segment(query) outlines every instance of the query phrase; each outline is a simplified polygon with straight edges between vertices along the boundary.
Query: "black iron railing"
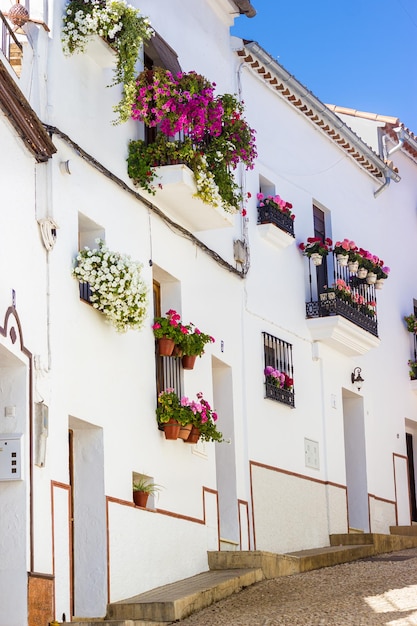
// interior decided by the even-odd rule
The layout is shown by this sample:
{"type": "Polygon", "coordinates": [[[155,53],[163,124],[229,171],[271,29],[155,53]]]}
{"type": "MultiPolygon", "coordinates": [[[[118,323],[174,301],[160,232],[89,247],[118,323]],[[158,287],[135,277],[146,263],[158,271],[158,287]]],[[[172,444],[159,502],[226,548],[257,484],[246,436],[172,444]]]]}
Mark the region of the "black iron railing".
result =
{"type": "Polygon", "coordinates": [[[282,230],[294,237],[294,222],[289,215],[281,212],[277,209],[270,205],[266,204],[263,206],[258,206],[258,224],[273,224],[282,230]]]}
{"type": "Polygon", "coordinates": [[[333,280],[330,285],[321,285],[318,278],[319,274],[309,259],[309,274],[310,300],[306,304],[306,318],[325,317],[335,315],[340,315],[373,335],[378,336],[376,295],[375,284],[368,282],[369,277],[359,278],[357,271],[353,271],[347,266],[341,266],[337,260],[331,255],[323,258],[323,262],[327,267],[327,277],[333,276],[333,280]]]}
{"type": "Polygon", "coordinates": [[[269,381],[265,374],[265,397],[278,401],[293,407],[295,406],[295,399],[293,379],[292,345],[263,331],[264,353],[264,359],[265,369],[271,367],[286,375],[286,381],[291,380],[292,384],[286,387],[280,387],[269,381]]]}
{"type": "Polygon", "coordinates": [[[80,281],[79,286],[79,291],[80,299],[90,304],[91,304],[91,289],[89,283],[81,283],[80,281]]]}

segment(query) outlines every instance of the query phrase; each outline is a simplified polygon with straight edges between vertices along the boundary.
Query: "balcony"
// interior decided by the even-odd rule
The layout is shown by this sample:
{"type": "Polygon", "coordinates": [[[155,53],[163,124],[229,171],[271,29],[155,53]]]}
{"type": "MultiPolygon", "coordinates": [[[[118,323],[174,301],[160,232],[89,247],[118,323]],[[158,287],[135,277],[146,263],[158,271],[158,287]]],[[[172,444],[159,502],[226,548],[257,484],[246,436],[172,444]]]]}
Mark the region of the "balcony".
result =
{"type": "Polygon", "coordinates": [[[170,218],[192,232],[223,228],[232,227],[234,222],[234,215],[222,209],[206,203],[196,196],[197,188],[192,170],[183,164],[161,166],[155,168],[156,178],[154,182],[157,189],[154,196],[142,189],[140,193],[146,197],[170,218]]]}
{"type": "Polygon", "coordinates": [[[349,356],[362,355],[379,345],[378,332],[375,284],[368,284],[367,278],[360,278],[346,267],[340,266],[334,257],[330,255],[324,258],[324,264],[318,268],[313,268],[309,259],[309,273],[310,299],[306,304],[306,316],[313,341],[320,341],[349,356]]]}
{"type": "Polygon", "coordinates": [[[289,214],[282,213],[271,205],[266,204],[263,206],[258,206],[258,232],[270,243],[279,249],[284,249],[294,242],[294,223],[289,214]]]}
{"type": "Polygon", "coordinates": [[[0,50],[8,61],[18,77],[20,76],[22,63],[22,45],[18,40],[15,34],[1,11],[0,12],[0,50]]]}

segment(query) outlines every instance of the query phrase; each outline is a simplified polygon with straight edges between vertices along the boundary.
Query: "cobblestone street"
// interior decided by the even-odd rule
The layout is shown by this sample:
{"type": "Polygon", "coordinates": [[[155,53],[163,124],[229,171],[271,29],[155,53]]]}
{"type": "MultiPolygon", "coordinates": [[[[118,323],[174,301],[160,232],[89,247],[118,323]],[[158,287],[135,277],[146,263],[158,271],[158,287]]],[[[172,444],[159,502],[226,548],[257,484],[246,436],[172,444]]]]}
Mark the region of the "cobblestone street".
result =
{"type": "Polygon", "coordinates": [[[325,626],[417,626],[417,548],[407,550],[383,555],[368,559],[261,582],[238,593],[180,622],[181,626],[325,626]]]}

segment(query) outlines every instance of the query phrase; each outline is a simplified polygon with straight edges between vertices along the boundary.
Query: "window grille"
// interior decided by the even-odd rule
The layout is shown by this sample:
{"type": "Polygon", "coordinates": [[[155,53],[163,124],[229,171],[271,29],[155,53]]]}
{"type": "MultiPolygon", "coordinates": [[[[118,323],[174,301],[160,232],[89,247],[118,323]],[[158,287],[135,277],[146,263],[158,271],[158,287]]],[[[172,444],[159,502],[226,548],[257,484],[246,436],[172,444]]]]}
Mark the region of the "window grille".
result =
{"type": "Polygon", "coordinates": [[[292,345],[267,333],[263,332],[265,375],[265,397],[278,401],[293,407],[295,406],[294,397],[293,370],[292,349],[292,345]],[[267,368],[272,368],[285,376],[285,381],[283,381],[268,374],[267,368]]]}

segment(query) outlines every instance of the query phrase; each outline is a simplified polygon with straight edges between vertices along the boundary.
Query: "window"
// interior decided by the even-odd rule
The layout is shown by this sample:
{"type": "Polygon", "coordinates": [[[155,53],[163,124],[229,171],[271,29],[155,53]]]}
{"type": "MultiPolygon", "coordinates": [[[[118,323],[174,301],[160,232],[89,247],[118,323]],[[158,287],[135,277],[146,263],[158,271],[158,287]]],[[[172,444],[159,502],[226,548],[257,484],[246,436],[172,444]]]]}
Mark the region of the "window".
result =
{"type": "MultiPolygon", "coordinates": [[[[151,39],[145,44],[144,53],[144,69],[151,70],[156,67],[160,67],[171,71],[174,76],[181,71],[181,67],[179,63],[177,54],[159,34],[155,31],[151,39]]],[[[157,128],[145,126],[145,143],[148,145],[156,141],[157,128]]]]}
{"type": "MultiPolygon", "coordinates": [[[[179,397],[183,395],[183,391],[181,369],[181,359],[174,357],[160,356],[157,347],[157,341],[155,341],[156,384],[156,388],[157,394],[168,388],[173,388],[176,393],[179,397]]],[[[153,284],[154,318],[161,316],[161,284],[154,279],[153,284]]]]}
{"type": "Polygon", "coordinates": [[[294,407],[294,388],[293,373],[292,350],[292,345],[267,333],[263,332],[264,352],[265,393],[265,397],[288,405],[294,407]]]}
{"type": "MultiPolygon", "coordinates": [[[[78,249],[81,250],[85,247],[92,249],[97,247],[96,239],[105,239],[105,229],[81,213],[78,213],[78,249]]],[[[88,283],[79,283],[79,289],[80,299],[91,304],[90,295],[91,297],[91,291],[88,283]]]]}
{"type": "MultiPolygon", "coordinates": [[[[313,205],[313,212],[314,234],[315,237],[320,237],[324,243],[327,236],[326,232],[325,223],[325,213],[320,209],[317,206],[313,205]]],[[[328,273],[327,264],[326,262],[321,265],[316,267],[317,279],[317,285],[318,293],[322,293],[324,286],[328,285],[328,273]]]]}

